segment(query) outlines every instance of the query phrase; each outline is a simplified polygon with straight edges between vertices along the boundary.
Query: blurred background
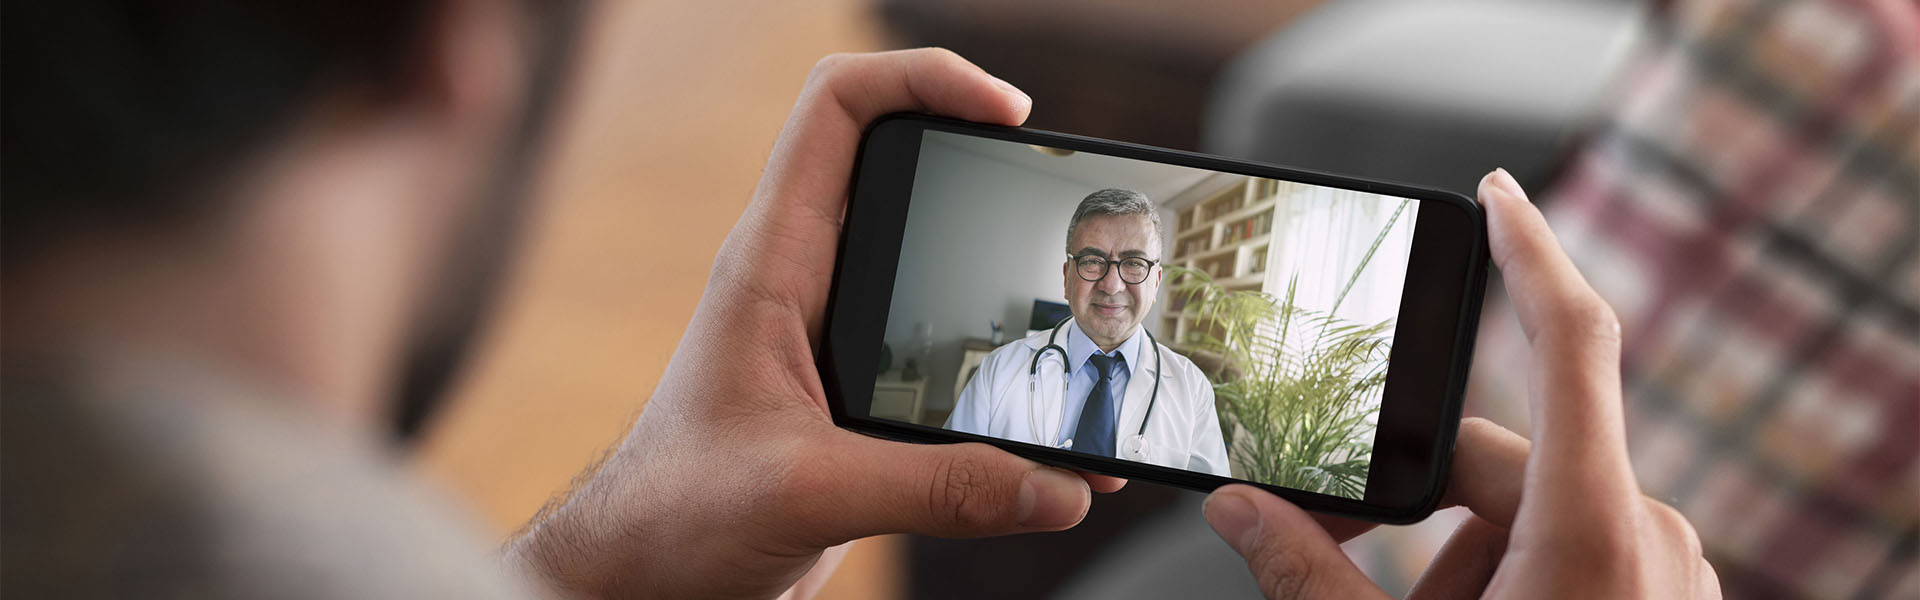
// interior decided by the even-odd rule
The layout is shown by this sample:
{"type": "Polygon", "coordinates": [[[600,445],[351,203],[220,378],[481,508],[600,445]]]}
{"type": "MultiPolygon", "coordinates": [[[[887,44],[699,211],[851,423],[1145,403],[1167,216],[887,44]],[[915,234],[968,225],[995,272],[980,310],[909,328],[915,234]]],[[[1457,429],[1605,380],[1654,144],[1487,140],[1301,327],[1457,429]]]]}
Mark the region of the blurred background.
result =
{"type": "MultiPolygon", "coordinates": [[[[1199,1],[830,0],[687,3],[638,0],[601,3],[581,41],[583,51],[527,241],[497,320],[451,406],[418,454],[419,467],[467,499],[495,535],[504,538],[626,429],[651,392],[697,302],[716,248],[745,205],[776,135],[813,61],[828,53],[940,44],[955,50],[1034,96],[1033,127],[1471,191],[1484,171],[1504,165],[1532,190],[1579,266],[1622,315],[1629,440],[1643,488],[1689,515],[1730,597],[1920,598],[1920,301],[1920,48],[1912,3],[1893,0],[1487,0],[1199,1]]],[[[1250,576],[1199,517],[1197,493],[1139,484],[1098,501],[1075,531],[986,540],[886,537],[859,541],[823,595],[834,598],[1255,596],[1250,576]]],[[[1524,344],[1495,281],[1484,319],[1467,410],[1525,432],[1524,344]]],[[[1351,556],[1390,592],[1403,592],[1460,516],[1448,510],[1417,526],[1383,529],[1346,545],[1351,556]]]]}

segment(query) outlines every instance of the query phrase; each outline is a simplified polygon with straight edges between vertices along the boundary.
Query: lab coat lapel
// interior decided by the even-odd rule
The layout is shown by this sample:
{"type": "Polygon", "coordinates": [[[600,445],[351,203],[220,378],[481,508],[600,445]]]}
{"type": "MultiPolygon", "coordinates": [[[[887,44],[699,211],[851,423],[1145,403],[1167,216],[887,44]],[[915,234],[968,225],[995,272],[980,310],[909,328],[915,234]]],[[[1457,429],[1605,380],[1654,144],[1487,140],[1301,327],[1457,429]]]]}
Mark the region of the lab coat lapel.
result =
{"type": "Polygon", "coordinates": [[[1147,407],[1151,399],[1154,385],[1159,376],[1160,366],[1155,359],[1160,355],[1152,349],[1145,347],[1152,342],[1142,339],[1140,353],[1147,362],[1137,369],[1129,379],[1122,406],[1115,439],[1117,444],[1123,443],[1127,437],[1139,433],[1142,423],[1146,417],[1147,407]]]}
{"type": "Polygon", "coordinates": [[[1048,360],[1044,360],[1039,370],[1040,376],[1035,396],[1029,400],[1037,404],[1037,415],[1041,420],[1036,431],[1051,437],[1034,440],[1033,443],[1049,446],[1057,446],[1064,441],[1059,438],[1064,429],[1064,422],[1062,414],[1064,407],[1065,373],[1060,367],[1061,361],[1052,359],[1060,355],[1056,352],[1049,355],[1048,360]]]}

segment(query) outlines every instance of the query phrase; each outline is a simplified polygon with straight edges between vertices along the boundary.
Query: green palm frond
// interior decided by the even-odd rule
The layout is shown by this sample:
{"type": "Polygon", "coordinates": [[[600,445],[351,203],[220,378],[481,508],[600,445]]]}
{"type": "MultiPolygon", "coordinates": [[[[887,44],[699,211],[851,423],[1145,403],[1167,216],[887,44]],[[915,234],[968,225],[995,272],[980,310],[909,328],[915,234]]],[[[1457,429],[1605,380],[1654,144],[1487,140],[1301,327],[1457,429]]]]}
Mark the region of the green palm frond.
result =
{"type": "Polygon", "coordinates": [[[1172,297],[1179,299],[1180,314],[1198,325],[1181,343],[1190,349],[1217,353],[1225,358],[1212,374],[1220,420],[1237,475],[1255,481],[1356,499],[1363,497],[1394,321],[1358,324],[1332,314],[1343,302],[1406,207],[1404,202],[1390,217],[1336,297],[1333,309],[1323,312],[1298,306],[1299,277],[1290,277],[1283,296],[1256,291],[1233,291],[1220,287],[1206,272],[1169,265],[1172,297]]]}

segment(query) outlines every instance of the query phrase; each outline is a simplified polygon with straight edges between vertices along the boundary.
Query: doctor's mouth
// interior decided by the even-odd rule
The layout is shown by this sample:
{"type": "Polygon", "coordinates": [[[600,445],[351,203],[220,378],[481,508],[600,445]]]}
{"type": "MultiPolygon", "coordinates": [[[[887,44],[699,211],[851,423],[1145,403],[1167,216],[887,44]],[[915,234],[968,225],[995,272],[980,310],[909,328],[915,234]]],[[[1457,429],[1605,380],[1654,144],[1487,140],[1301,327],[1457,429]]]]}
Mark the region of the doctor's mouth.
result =
{"type": "Polygon", "coordinates": [[[1092,302],[1090,306],[1098,316],[1113,318],[1120,318],[1129,314],[1132,308],[1129,304],[1115,304],[1092,302]]]}

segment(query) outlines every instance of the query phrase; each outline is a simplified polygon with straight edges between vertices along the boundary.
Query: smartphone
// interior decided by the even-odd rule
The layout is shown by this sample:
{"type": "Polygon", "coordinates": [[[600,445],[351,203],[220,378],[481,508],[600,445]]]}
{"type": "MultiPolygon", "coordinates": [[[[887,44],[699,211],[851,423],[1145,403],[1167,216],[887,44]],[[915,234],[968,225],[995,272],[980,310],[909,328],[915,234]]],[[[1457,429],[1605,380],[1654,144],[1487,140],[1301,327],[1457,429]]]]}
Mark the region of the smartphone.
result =
{"type": "Polygon", "coordinates": [[[837,425],[857,432],[918,443],[982,442],[1059,467],[1202,490],[1238,482],[1262,487],[1310,510],[1385,523],[1417,522],[1435,510],[1448,472],[1487,272],[1486,221],[1476,202],[1457,193],[1063,134],[896,113],[872,123],[864,134],[852,179],[817,366],[837,425]]]}

